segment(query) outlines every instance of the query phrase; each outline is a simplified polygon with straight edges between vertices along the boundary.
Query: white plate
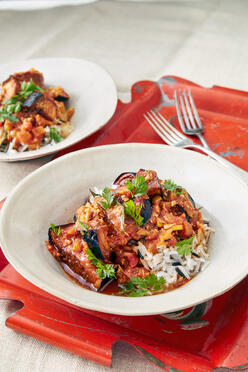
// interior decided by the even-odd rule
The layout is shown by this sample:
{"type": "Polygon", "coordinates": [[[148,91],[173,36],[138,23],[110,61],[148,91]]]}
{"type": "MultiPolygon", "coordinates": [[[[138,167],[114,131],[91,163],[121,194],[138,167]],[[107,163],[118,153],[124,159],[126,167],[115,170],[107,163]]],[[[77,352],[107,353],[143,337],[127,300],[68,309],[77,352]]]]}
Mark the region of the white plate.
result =
{"type": "Polygon", "coordinates": [[[69,6],[85,4],[97,1],[98,0],[1,0],[0,3],[0,10],[14,10],[27,11],[43,9],[64,6],[69,6]]]}
{"type": "Polygon", "coordinates": [[[37,286],[52,294],[77,306],[104,312],[127,315],[144,315],[170,312],[189,307],[223,293],[232,287],[245,277],[248,271],[247,227],[248,215],[248,188],[244,182],[231,172],[205,156],[195,152],[170,147],[163,145],[133,144],[118,145],[97,147],[72,153],[58,159],[40,168],[24,179],[15,189],[4,204],[0,224],[0,238],[3,251],[7,258],[20,274],[37,286]],[[105,295],[84,289],[68,279],[58,264],[48,252],[44,243],[50,223],[63,224],[72,221],[73,213],[85,200],[88,195],[88,189],[95,185],[101,187],[108,185],[123,171],[136,171],[140,168],[154,169],[162,179],[169,178],[186,188],[197,202],[205,208],[201,211],[210,221],[215,231],[210,240],[211,260],[209,266],[186,285],[167,293],[148,297],[132,298],[105,295]]]}
{"type": "Polygon", "coordinates": [[[24,152],[16,152],[4,153],[0,152],[0,161],[15,161],[32,159],[50,154],[61,150],[79,141],[93,133],[104,125],[111,117],[115,110],[117,102],[117,93],[115,84],[110,76],[106,71],[96,64],[82,59],[62,58],[49,58],[45,59],[36,59],[0,65],[0,82],[4,81],[11,73],[25,71],[33,67],[43,73],[46,86],[61,86],[70,94],[69,106],[75,106],[75,113],[72,118],[73,131],[68,137],[60,142],[53,145],[46,145],[37,150],[24,152]]]}

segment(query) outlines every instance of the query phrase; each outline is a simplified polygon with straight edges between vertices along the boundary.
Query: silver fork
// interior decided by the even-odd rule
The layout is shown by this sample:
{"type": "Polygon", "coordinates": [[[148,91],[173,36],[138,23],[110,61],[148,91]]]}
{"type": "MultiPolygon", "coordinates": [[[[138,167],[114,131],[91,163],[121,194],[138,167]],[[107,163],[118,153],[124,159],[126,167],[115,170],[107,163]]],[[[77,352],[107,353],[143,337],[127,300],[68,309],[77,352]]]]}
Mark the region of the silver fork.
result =
{"type": "Polygon", "coordinates": [[[178,120],[181,128],[184,133],[188,135],[198,136],[202,143],[204,147],[210,149],[205,139],[202,134],[204,130],[198,113],[191,94],[189,89],[187,94],[184,89],[183,94],[179,88],[178,94],[180,99],[178,99],[176,90],[174,96],[176,105],[178,120]],[[181,104],[181,110],[179,109],[181,104]],[[178,104],[180,100],[180,105],[178,104]]]}
{"type": "Polygon", "coordinates": [[[191,148],[200,150],[208,155],[226,167],[235,171],[242,177],[248,185],[248,173],[235,165],[231,163],[212,151],[211,149],[202,146],[195,143],[190,139],[185,136],[180,132],[173,126],[158,112],[152,110],[143,115],[147,121],[155,131],[163,140],[165,142],[169,145],[184,148],[191,148]]]}

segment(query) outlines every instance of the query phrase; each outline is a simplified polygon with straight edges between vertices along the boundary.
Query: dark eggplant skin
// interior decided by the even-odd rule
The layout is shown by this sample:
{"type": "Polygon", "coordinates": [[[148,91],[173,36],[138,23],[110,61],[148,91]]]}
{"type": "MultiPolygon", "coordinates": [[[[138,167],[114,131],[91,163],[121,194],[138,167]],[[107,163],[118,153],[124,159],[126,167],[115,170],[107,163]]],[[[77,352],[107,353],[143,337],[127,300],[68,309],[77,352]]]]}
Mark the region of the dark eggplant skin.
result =
{"type": "Polygon", "coordinates": [[[53,243],[51,232],[52,232],[51,226],[48,230],[48,239],[50,244],[53,245],[54,245],[54,241],[53,243]]]}
{"type": "Polygon", "coordinates": [[[124,180],[126,184],[126,181],[127,179],[136,177],[137,173],[135,172],[124,172],[122,173],[117,177],[113,183],[115,185],[119,185],[124,184],[124,180]]]}
{"type": "Polygon", "coordinates": [[[29,108],[38,100],[43,96],[43,93],[42,93],[38,91],[34,91],[23,103],[22,106],[25,107],[29,108]]]}
{"type": "Polygon", "coordinates": [[[158,177],[156,175],[156,179],[158,183],[160,189],[161,195],[163,198],[164,200],[165,196],[164,193],[163,188],[160,181],[158,177]]]}
{"type": "Polygon", "coordinates": [[[138,248],[137,253],[138,258],[144,259],[144,258],[139,249],[138,248]]]}
{"type": "Polygon", "coordinates": [[[194,200],[190,194],[188,192],[188,197],[192,204],[195,209],[196,207],[196,205],[194,200]]]}
{"type": "MultiPolygon", "coordinates": [[[[51,231],[52,233],[52,229],[51,226],[48,230],[48,239],[50,244],[54,246],[54,242],[52,238],[51,231]]],[[[58,225],[54,227],[58,229],[59,228],[61,228],[66,227],[70,225],[72,226],[72,224],[70,223],[68,224],[58,225]]]]}
{"type": "MultiPolygon", "coordinates": [[[[102,279],[100,286],[98,288],[94,287],[93,283],[88,282],[92,289],[93,290],[99,292],[103,291],[115,278],[104,278],[106,279],[102,279]]],[[[52,246],[56,248],[55,243],[52,238],[52,228],[49,228],[48,232],[48,236],[49,242],[52,246]]],[[[60,228],[67,227],[70,225],[73,226],[73,224],[66,224],[62,225],[54,226],[57,228],[62,227],[60,228]]],[[[68,267],[72,270],[70,267],[70,266],[68,267]]],[[[62,262],[64,261],[59,261],[62,262]]],[[[76,274],[79,275],[81,274],[76,274]]],[[[83,276],[82,278],[84,279],[83,276]]],[[[92,250],[93,252],[93,249],[92,250]]]]}
{"type": "Polygon", "coordinates": [[[69,100],[69,98],[65,96],[61,95],[58,96],[53,99],[60,102],[65,102],[69,100]]]}
{"type": "Polygon", "coordinates": [[[180,204],[176,204],[175,206],[171,207],[171,210],[174,215],[180,215],[184,213],[187,220],[189,223],[191,220],[191,218],[190,217],[185,210],[180,204]]]}
{"type": "Polygon", "coordinates": [[[95,256],[100,259],[104,259],[104,257],[102,253],[98,242],[97,231],[93,229],[92,230],[84,231],[83,233],[83,237],[90,247],[90,248],[95,256]]]}
{"type": "Polygon", "coordinates": [[[140,213],[140,214],[143,218],[143,222],[142,226],[143,225],[151,218],[152,214],[152,207],[150,199],[144,199],[144,207],[143,205],[140,213]]]}
{"type": "Polygon", "coordinates": [[[105,278],[104,280],[103,278],[99,287],[96,291],[99,292],[103,291],[107,286],[115,280],[115,278],[105,278]]]}
{"type": "Polygon", "coordinates": [[[138,241],[134,239],[130,239],[127,244],[129,246],[135,245],[136,247],[138,245],[138,241]]]}

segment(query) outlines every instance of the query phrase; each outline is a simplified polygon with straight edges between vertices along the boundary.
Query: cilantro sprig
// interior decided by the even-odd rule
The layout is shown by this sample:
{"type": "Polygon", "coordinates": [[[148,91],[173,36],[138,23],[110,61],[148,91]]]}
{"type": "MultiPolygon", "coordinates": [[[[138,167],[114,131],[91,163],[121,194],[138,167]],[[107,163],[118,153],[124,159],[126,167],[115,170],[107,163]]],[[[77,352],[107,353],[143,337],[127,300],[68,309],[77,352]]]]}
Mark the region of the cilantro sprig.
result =
{"type": "Polygon", "coordinates": [[[137,177],[133,179],[131,180],[133,181],[127,180],[126,185],[127,189],[131,192],[132,197],[136,196],[136,197],[144,195],[147,193],[148,186],[146,180],[145,182],[145,178],[143,176],[137,175],[137,177]]]}
{"type": "Polygon", "coordinates": [[[114,196],[112,192],[109,188],[105,187],[103,191],[101,196],[105,199],[105,201],[101,201],[101,203],[105,209],[106,209],[110,208],[114,200],[114,196]]]}
{"type": "Polygon", "coordinates": [[[87,252],[88,257],[92,264],[96,267],[96,271],[98,274],[99,278],[103,279],[108,278],[116,278],[115,273],[115,269],[113,264],[105,264],[100,260],[96,257],[90,249],[88,249],[87,252]]]}
{"type": "Polygon", "coordinates": [[[55,234],[55,235],[59,236],[61,231],[61,227],[59,227],[61,226],[57,227],[52,223],[51,222],[50,227],[53,231],[55,234]]]}
{"type": "Polygon", "coordinates": [[[165,190],[170,190],[168,191],[174,192],[179,195],[184,193],[184,189],[180,186],[176,184],[171,180],[165,180],[164,182],[164,186],[165,190]]]}
{"type": "Polygon", "coordinates": [[[165,279],[162,277],[158,278],[153,272],[152,274],[148,275],[143,279],[139,277],[134,276],[130,278],[130,281],[122,285],[122,292],[121,290],[119,294],[125,294],[129,296],[130,297],[138,297],[145,296],[149,294],[149,292],[154,292],[158,291],[162,289],[165,282],[165,279]]]}
{"type": "Polygon", "coordinates": [[[55,140],[53,141],[57,143],[59,142],[63,139],[62,138],[58,132],[58,131],[55,127],[51,127],[50,129],[49,136],[51,140],[55,140]]]}
{"type": "Polygon", "coordinates": [[[87,224],[81,221],[78,221],[79,223],[85,231],[88,231],[89,227],[87,224]]]}
{"type": "Polygon", "coordinates": [[[176,243],[177,249],[177,251],[180,255],[187,256],[192,254],[192,246],[193,240],[195,236],[195,235],[191,237],[191,238],[180,241],[176,243]]]}
{"type": "Polygon", "coordinates": [[[19,120],[17,116],[12,114],[16,114],[21,111],[22,105],[23,102],[35,91],[37,91],[44,92],[45,90],[41,88],[34,83],[32,79],[29,82],[23,81],[21,85],[21,89],[17,94],[3,101],[1,106],[0,109],[0,122],[5,120],[9,120],[11,122],[18,122],[19,120]]]}
{"type": "Polygon", "coordinates": [[[124,210],[125,214],[126,214],[132,217],[135,221],[138,226],[141,226],[143,222],[144,218],[141,215],[142,204],[141,204],[136,208],[133,200],[129,200],[128,202],[125,202],[124,206],[124,210]]]}

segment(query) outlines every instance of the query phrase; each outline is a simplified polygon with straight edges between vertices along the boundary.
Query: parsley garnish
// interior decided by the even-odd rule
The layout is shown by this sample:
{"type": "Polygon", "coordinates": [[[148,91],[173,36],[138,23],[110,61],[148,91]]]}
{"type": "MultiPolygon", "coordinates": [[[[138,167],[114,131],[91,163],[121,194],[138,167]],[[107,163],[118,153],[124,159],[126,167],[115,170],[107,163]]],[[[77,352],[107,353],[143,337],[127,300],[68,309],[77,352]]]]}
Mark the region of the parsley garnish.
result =
{"type": "Polygon", "coordinates": [[[176,243],[177,248],[177,252],[181,255],[187,256],[192,254],[192,243],[195,236],[192,236],[191,238],[180,241],[176,243]]]}
{"type": "Polygon", "coordinates": [[[14,111],[13,112],[11,107],[11,109],[8,108],[8,106],[4,106],[0,108],[0,122],[7,120],[9,120],[11,122],[17,122],[20,120],[17,117],[12,115],[12,111],[13,113],[14,111]]]}
{"type": "Polygon", "coordinates": [[[118,294],[126,294],[131,297],[137,297],[144,296],[152,292],[161,290],[166,280],[162,277],[158,278],[153,272],[152,274],[148,275],[143,279],[139,277],[134,276],[130,278],[130,281],[126,283],[122,286],[123,290],[118,294]]]}
{"type": "Polygon", "coordinates": [[[50,130],[50,131],[49,135],[51,140],[55,140],[53,141],[56,142],[56,143],[61,141],[62,139],[62,138],[59,134],[56,128],[55,127],[51,127],[50,130]]]}
{"type": "Polygon", "coordinates": [[[146,194],[147,192],[148,187],[144,177],[139,175],[136,175],[138,176],[134,179],[132,179],[132,183],[130,180],[127,180],[126,185],[126,187],[130,190],[132,197],[135,196],[141,196],[146,194]],[[133,194],[133,190],[135,190],[134,192],[133,194]]]}
{"type": "Polygon", "coordinates": [[[141,226],[144,218],[140,215],[142,207],[142,204],[141,204],[136,208],[135,209],[135,205],[132,199],[127,202],[125,202],[124,206],[124,210],[125,214],[126,214],[132,217],[135,221],[138,226],[141,226]]]}
{"type": "Polygon", "coordinates": [[[165,180],[164,183],[164,188],[169,191],[174,192],[179,195],[184,193],[184,189],[180,186],[176,185],[173,181],[169,180],[165,180]]]}
{"type": "Polygon", "coordinates": [[[101,201],[101,203],[105,209],[106,209],[110,208],[112,203],[113,203],[114,199],[114,196],[112,192],[109,188],[105,187],[103,191],[101,196],[105,199],[105,201],[101,201]]]}
{"type": "Polygon", "coordinates": [[[40,91],[42,93],[46,90],[44,89],[43,89],[38,86],[34,83],[32,79],[31,78],[29,82],[23,81],[21,85],[21,92],[19,94],[20,97],[25,99],[30,96],[32,92],[34,92],[36,90],[40,91]]]}
{"type": "MultiPolygon", "coordinates": [[[[131,192],[132,198],[134,195],[133,196],[133,191],[135,188],[134,183],[132,182],[128,179],[126,182],[126,185],[127,189],[131,192]]],[[[134,181],[133,179],[132,181],[134,181]]]]}
{"type": "Polygon", "coordinates": [[[105,264],[100,260],[96,257],[90,249],[87,249],[87,254],[89,259],[93,265],[97,268],[96,271],[98,274],[99,278],[103,279],[108,278],[116,278],[115,273],[115,269],[113,264],[105,264]]]}
{"type": "Polygon", "coordinates": [[[87,231],[89,228],[89,226],[85,223],[81,221],[78,221],[81,226],[82,226],[85,231],[87,231]]]}
{"type": "Polygon", "coordinates": [[[55,234],[55,235],[59,236],[61,231],[61,227],[59,225],[58,229],[54,224],[50,224],[50,228],[52,229],[55,234]]]}
{"type": "Polygon", "coordinates": [[[9,120],[11,122],[18,122],[19,120],[17,116],[13,115],[15,113],[21,112],[20,111],[22,107],[22,104],[25,100],[27,98],[36,90],[41,91],[39,92],[44,92],[45,90],[41,88],[34,83],[32,79],[28,82],[24,81],[21,85],[21,90],[17,93],[18,94],[7,99],[2,102],[2,107],[0,107],[0,122],[5,120],[9,120]]]}

